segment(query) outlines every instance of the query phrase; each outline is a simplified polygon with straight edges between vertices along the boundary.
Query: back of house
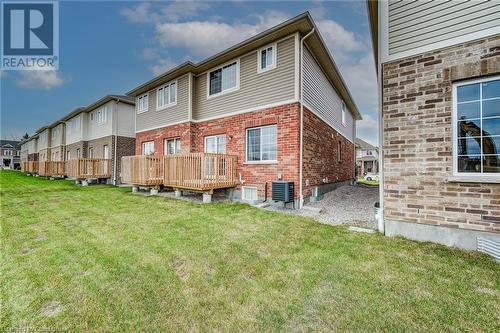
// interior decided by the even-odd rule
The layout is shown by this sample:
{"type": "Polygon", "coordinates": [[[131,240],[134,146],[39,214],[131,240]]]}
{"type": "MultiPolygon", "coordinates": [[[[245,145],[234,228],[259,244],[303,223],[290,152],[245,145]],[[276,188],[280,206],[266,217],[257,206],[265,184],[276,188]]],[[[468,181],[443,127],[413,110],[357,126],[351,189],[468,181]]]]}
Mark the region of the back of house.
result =
{"type": "Polygon", "coordinates": [[[481,249],[491,251],[486,244],[492,241],[500,242],[500,2],[493,1],[368,1],[368,6],[379,79],[381,119],[381,141],[383,148],[383,181],[382,204],[386,235],[397,235],[469,249],[481,249]]]}
{"type": "Polygon", "coordinates": [[[305,13],[238,44],[196,64],[187,62],[137,87],[127,94],[136,98],[136,154],[160,156],[184,153],[218,153],[237,157],[237,183],[230,193],[231,198],[250,201],[263,200],[272,194],[271,183],[276,180],[292,181],[295,185],[294,198],[300,205],[304,198],[310,196],[314,187],[329,189],[332,185],[352,179],[354,175],[354,151],[355,121],[362,118],[331,56],[309,14],[305,13]]]}

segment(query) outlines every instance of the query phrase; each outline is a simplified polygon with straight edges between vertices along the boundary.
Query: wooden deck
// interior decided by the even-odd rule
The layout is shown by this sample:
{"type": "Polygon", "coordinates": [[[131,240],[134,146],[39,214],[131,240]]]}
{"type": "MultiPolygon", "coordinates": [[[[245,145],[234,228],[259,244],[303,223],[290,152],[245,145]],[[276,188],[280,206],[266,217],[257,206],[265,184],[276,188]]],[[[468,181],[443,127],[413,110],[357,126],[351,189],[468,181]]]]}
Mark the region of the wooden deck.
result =
{"type": "Polygon", "coordinates": [[[159,156],[151,156],[140,155],[136,156],[128,156],[122,157],[121,166],[121,182],[134,185],[149,186],[158,186],[163,184],[163,159],[159,156]]]}
{"type": "Polygon", "coordinates": [[[33,174],[37,174],[38,172],[38,165],[39,165],[38,161],[27,161],[23,162],[22,170],[27,173],[33,174]]]}
{"type": "Polygon", "coordinates": [[[157,156],[142,156],[144,155],[123,157],[121,167],[121,178],[122,182],[134,185],[143,186],[156,186],[163,185],[169,187],[197,191],[211,191],[215,189],[235,187],[237,183],[237,176],[236,172],[237,160],[236,156],[222,154],[192,153],[188,154],[157,156]]]}
{"type": "Polygon", "coordinates": [[[66,176],[76,179],[96,179],[111,178],[111,169],[112,163],[111,159],[93,158],[80,158],[78,159],[71,159],[66,161],[65,168],[65,172],[66,176]]]}

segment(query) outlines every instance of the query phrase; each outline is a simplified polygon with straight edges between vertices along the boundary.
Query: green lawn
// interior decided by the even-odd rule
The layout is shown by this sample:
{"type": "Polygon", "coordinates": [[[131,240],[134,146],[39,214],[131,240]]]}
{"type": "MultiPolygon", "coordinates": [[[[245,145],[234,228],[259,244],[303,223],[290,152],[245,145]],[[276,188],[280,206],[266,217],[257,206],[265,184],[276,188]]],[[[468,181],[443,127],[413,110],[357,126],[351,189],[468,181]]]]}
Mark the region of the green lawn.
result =
{"type": "Polygon", "coordinates": [[[370,186],[377,186],[379,185],[379,181],[373,180],[365,180],[364,177],[358,177],[358,183],[370,186]]]}
{"type": "Polygon", "coordinates": [[[500,265],[484,255],[371,234],[352,233],[345,228],[322,225],[312,220],[259,210],[243,204],[218,204],[204,205],[171,199],[133,195],[129,189],[104,186],[76,187],[69,181],[51,181],[2,170],[0,174],[1,202],[1,297],[0,332],[22,329],[80,332],[250,331],[407,331],[500,332],[500,265]]]}

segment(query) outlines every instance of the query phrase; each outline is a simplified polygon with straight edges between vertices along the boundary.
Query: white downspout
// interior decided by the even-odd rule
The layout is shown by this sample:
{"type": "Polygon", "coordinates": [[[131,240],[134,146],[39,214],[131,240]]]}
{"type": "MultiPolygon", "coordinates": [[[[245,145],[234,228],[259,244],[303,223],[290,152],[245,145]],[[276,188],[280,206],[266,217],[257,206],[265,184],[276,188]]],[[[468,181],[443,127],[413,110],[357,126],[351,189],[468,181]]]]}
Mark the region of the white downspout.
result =
{"type": "Polygon", "coordinates": [[[117,166],[117,120],[118,114],[117,109],[119,101],[120,100],[116,99],[113,110],[113,122],[114,128],[113,132],[115,132],[114,139],[114,144],[113,173],[113,185],[116,186],[116,182],[117,176],[116,178],[117,166]]]}
{"type": "Polygon", "coordinates": [[[300,94],[299,98],[300,106],[300,138],[299,159],[299,208],[300,210],[303,206],[304,199],[303,194],[303,46],[304,40],[308,37],[315,31],[314,27],[311,31],[301,38],[300,43],[300,60],[299,73],[300,81],[299,79],[300,89],[300,94]]]}

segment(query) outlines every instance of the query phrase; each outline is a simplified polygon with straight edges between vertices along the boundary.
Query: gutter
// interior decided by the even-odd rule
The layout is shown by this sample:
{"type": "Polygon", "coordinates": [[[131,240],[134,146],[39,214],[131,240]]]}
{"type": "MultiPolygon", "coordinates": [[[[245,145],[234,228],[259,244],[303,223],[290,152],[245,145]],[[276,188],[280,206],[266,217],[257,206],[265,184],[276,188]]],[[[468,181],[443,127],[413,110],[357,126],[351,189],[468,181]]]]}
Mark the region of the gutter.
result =
{"type": "Polygon", "coordinates": [[[303,194],[303,111],[303,52],[303,44],[305,39],[315,32],[314,27],[311,31],[301,38],[300,43],[300,61],[299,74],[300,78],[299,82],[300,86],[300,94],[299,98],[300,104],[300,138],[299,159],[299,208],[300,210],[303,206],[304,199],[303,194]]]}

